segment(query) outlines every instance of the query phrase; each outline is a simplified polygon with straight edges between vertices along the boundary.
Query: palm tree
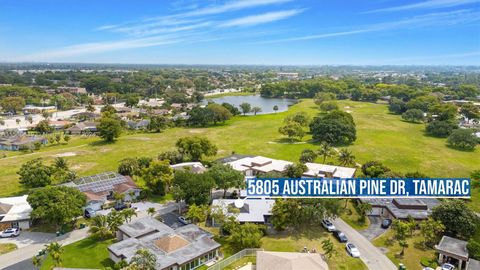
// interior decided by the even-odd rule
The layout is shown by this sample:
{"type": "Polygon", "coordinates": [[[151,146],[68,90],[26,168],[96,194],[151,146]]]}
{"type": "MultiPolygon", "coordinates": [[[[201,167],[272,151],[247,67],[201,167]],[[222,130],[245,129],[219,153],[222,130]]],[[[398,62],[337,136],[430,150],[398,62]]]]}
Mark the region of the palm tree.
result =
{"type": "Polygon", "coordinates": [[[141,249],[137,250],[135,255],[131,260],[131,264],[137,265],[138,269],[148,270],[152,270],[156,269],[156,256],[153,254],[147,249],[141,249]]]}
{"type": "Polygon", "coordinates": [[[57,242],[51,242],[50,244],[46,245],[46,249],[52,259],[54,263],[54,266],[61,266],[62,261],[61,256],[64,250],[63,249],[62,245],[57,242]]]}
{"type": "Polygon", "coordinates": [[[33,256],[32,259],[32,264],[33,264],[35,268],[40,269],[40,268],[42,264],[42,258],[39,256],[33,256]]]}
{"type": "Polygon", "coordinates": [[[325,142],[324,142],[322,143],[321,143],[319,151],[318,149],[318,154],[321,156],[323,156],[323,163],[325,163],[327,158],[332,156],[335,154],[335,150],[331,147],[331,145],[325,142]]]}
{"type": "Polygon", "coordinates": [[[133,216],[137,216],[137,214],[133,208],[129,208],[122,210],[120,213],[123,217],[126,223],[130,222],[133,216]]]}
{"type": "Polygon", "coordinates": [[[154,207],[151,207],[147,209],[147,214],[153,217],[155,215],[156,211],[154,207]]]}
{"type": "Polygon", "coordinates": [[[338,158],[340,165],[346,166],[347,165],[355,165],[355,157],[350,150],[346,149],[341,149],[339,153],[339,154],[338,158]]]}
{"type": "Polygon", "coordinates": [[[103,215],[98,215],[94,217],[93,216],[90,226],[89,231],[92,235],[101,239],[106,239],[112,237],[113,235],[112,231],[110,231],[107,216],[103,215]]]}
{"type": "Polygon", "coordinates": [[[122,225],[124,220],[123,215],[119,212],[115,210],[112,210],[107,216],[108,227],[112,233],[117,233],[115,232],[119,229],[117,228],[122,225]]]}

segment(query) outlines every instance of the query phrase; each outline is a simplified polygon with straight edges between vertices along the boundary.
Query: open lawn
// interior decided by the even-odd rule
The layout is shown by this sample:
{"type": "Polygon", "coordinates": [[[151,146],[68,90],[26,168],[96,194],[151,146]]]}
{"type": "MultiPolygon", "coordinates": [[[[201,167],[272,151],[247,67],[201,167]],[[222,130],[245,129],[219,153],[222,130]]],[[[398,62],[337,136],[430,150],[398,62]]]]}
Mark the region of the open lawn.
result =
{"type": "MultiPolygon", "coordinates": [[[[113,267],[114,263],[109,258],[107,247],[112,244],[114,240],[99,241],[91,238],[87,238],[69,245],[64,246],[64,251],[61,256],[62,262],[62,266],[68,268],[101,269],[107,267],[113,267]]],[[[52,260],[47,254],[47,256],[40,269],[45,270],[52,268],[52,260]]]]}
{"type": "MultiPolygon", "coordinates": [[[[179,137],[199,135],[207,137],[217,145],[219,150],[217,156],[212,159],[236,153],[260,155],[293,161],[297,161],[302,150],[307,148],[314,149],[319,146],[310,142],[311,136],[307,135],[300,144],[285,143],[278,131],[286,115],[304,111],[313,116],[318,113],[317,107],[312,100],[304,100],[293,106],[286,112],[253,116],[238,116],[219,126],[207,128],[173,128],[161,133],[139,133],[124,135],[114,143],[104,143],[98,137],[73,137],[70,143],[45,147],[38,152],[26,154],[15,152],[8,152],[6,158],[0,159],[0,197],[24,193],[18,182],[17,170],[24,162],[41,156],[51,162],[58,154],[64,154],[71,165],[81,176],[102,172],[108,170],[116,170],[119,160],[127,157],[150,156],[155,157],[160,152],[173,149],[175,142],[179,137]]],[[[362,163],[372,159],[379,160],[396,171],[403,172],[420,171],[432,177],[466,177],[473,169],[480,169],[480,146],[474,152],[464,152],[448,148],[445,144],[445,139],[428,137],[423,134],[424,125],[407,123],[401,120],[400,116],[389,114],[386,105],[348,101],[338,101],[341,109],[351,112],[357,124],[357,141],[349,147],[357,158],[357,162],[362,163]]],[[[480,202],[472,207],[480,212],[480,202]]],[[[478,198],[480,191],[474,191],[474,196],[478,198]]]]}
{"type": "Polygon", "coordinates": [[[18,248],[17,247],[15,244],[9,243],[0,243],[0,255],[3,254],[10,252],[18,248]]]}
{"type": "Polygon", "coordinates": [[[348,255],[345,249],[345,244],[339,242],[329,233],[325,232],[322,228],[318,227],[319,228],[309,228],[303,229],[298,232],[281,235],[270,235],[262,238],[262,245],[261,247],[268,251],[293,252],[301,252],[305,246],[310,250],[315,248],[318,252],[323,253],[321,242],[325,239],[329,238],[335,246],[336,253],[327,261],[331,270],[357,270],[368,269],[361,260],[357,258],[353,258],[348,255]]]}
{"type": "Polygon", "coordinates": [[[408,246],[405,250],[404,256],[400,257],[401,248],[396,241],[392,241],[393,235],[393,230],[390,229],[384,234],[373,241],[373,244],[378,247],[386,248],[388,250],[386,254],[389,259],[396,265],[403,263],[407,269],[412,270],[420,270],[423,268],[420,263],[421,259],[424,258],[431,260],[435,259],[435,252],[433,249],[425,248],[423,247],[422,242],[423,241],[422,237],[414,233],[414,236],[408,239],[408,246]]]}
{"type": "MultiPolygon", "coordinates": [[[[357,230],[363,230],[368,228],[370,224],[370,220],[366,217],[362,223],[359,218],[360,216],[358,212],[355,208],[353,204],[352,200],[348,200],[345,210],[341,213],[340,218],[341,218],[352,227],[357,230]]],[[[343,200],[342,204],[345,205],[345,200],[343,200]]]]}

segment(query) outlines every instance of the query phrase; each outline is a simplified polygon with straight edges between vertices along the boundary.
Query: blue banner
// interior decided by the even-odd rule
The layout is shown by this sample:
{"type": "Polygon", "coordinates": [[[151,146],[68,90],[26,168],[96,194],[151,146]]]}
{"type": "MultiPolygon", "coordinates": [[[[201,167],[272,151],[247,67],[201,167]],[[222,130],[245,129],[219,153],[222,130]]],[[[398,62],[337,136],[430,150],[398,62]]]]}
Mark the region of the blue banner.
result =
{"type": "Polygon", "coordinates": [[[363,178],[341,179],[313,178],[247,178],[246,183],[247,197],[312,197],[335,198],[364,197],[426,197],[449,198],[453,197],[458,198],[470,198],[471,193],[470,178],[424,178],[420,179],[408,178],[363,178]]]}

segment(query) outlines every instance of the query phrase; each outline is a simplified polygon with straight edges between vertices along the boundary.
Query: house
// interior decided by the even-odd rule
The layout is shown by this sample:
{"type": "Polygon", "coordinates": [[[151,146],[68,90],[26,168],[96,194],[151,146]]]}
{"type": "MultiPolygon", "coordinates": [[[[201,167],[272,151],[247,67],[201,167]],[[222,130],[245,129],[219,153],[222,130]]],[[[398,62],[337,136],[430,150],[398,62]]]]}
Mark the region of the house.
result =
{"type": "Polygon", "coordinates": [[[45,138],[40,136],[38,136],[14,135],[16,136],[0,137],[0,150],[18,151],[19,150],[26,149],[30,149],[34,148],[35,144],[39,143],[45,145],[49,141],[45,138]]]}
{"type": "Polygon", "coordinates": [[[76,125],[69,128],[67,130],[68,133],[73,135],[88,134],[95,133],[97,130],[97,123],[95,122],[80,122],[76,124],[76,125]]]}
{"type": "Polygon", "coordinates": [[[397,219],[408,219],[410,216],[416,220],[420,220],[427,219],[430,215],[433,208],[440,204],[440,201],[434,198],[393,198],[395,199],[387,198],[359,198],[358,200],[363,203],[369,203],[372,207],[372,211],[367,215],[375,216],[379,216],[384,218],[397,219]]]}
{"type": "MultiPolygon", "coordinates": [[[[440,264],[445,263],[449,263],[455,265],[459,270],[468,269],[469,254],[467,248],[467,242],[459,239],[454,238],[447,236],[443,236],[439,244],[434,247],[439,254],[438,261],[440,264]]],[[[477,262],[473,262],[474,265],[477,262]]],[[[479,269],[477,268],[471,268],[474,269],[479,269]]]]}
{"type": "Polygon", "coordinates": [[[170,166],[172,169],[177,170],[185,170],[185,169],[189,170],[194,173],[202,173],[208,170],[204,167],[202,163],[198,162],[185,162],[183,163],[175,164],[170,166]]]}
{"type": "Polygon", "coordinates": [[[76,113],[71,116],[72,119],[77,119],[81,121],[89,120],[93,120],[101,117],[101,115],[93,112],[85,111],[87,112],[82,112],[76,113]]]}
{"type": "Polygon", "coordinates": [[[24,196],[0,198],[0,231],[4,230],[4,229],[13,227],[23,229],[30,229],[30,213],[33,211],[27,200],[28,195],[24,195],[24,196]]]}
{"type": "Polygon", "coordinates": [[[108,251],[111,259],[115,262],[122,260],[131,261],[138,249],[147,249],[156,257],[157,269],[164,270],[188,270],[196,268],[206,263],[215,259],[218,255],[218,251],[221,245],[213,240],[213,235],[192,224],[174,229],[157,220],[152,217],[144,217],[130,223],[126,223],[119,227],[117,235],[118,242],[109,246],[108,251]]]}
{"type": "Polygon", "coordinates": [[[114,200],[113,195],[115,193],[124,194],[124,201],[131,201],[139,196],[141,190],[131,178],[114,172],[107,172],[99,174],[80,178],[62,185],[76,188],[85,194],[87,198],[87,204],[85,208],[89,208],[95,211],[100,210],[105,203],[110,200],[114,200]]]}
{"type": "Polygon", "coordinates": [[[54,121],[50,120],[49,122],[49,126],[53,128],[54,130],[59,131],[57,130],[62,130],[66,127],[72,124],[72,122],[68,121],[54,121]]]}
{"type": "MultiPolygon", "coordinates": [[[[235,169],[245,174],[245,176],[254,176],[258,174],[271,173],[273,172],[278,173],[284,173],[286,170],[286,166],[295,164],[292,162],[273,159],[261,156],[242,156],[234,155],[220,160],[222,163],[231,165],[235,169]]],[[[304,177],[331,178],[341,179],[352,178],[355,176],[356,168],[351,168],[338,166],[313,163],[306,163],[308,170],[301,176],[304,177]]]]}
{"type": "MultiPolygon", "coordinates": [[[[237,200],[231,199],[217,199],[213,200],[212,204],[212,208],[217,208],[221,209],[223,213],[227,216],[236,216],[237,221],[241,223],[252,223],[261,224],[268,223],[269,219],[272,215],[272,209],[275,203],[275,200],[263,198],[253,198],[249,199],[244,199],[242,204],[238,205],[237,200]]],[[[212,219],[212,223],[214,226],[220,224],[216,224],[214,219],[212,219]]]]}
{"type": "Polygon", "coordinates": [[[302,270],[306,269],[313,270],[329,270],[328,264],[324,261],[319,253],[309,253],[287,252],[279,252],[261,251],[257,251],[256,258],[256,270],[302,270]]]}
{"type": "Polygon", "coordinates": [[[152,107],[160,107],[166,102],[162,99],[156,98],[151,98],[147,100],[141,100],[138,102],[138,106],[141,107],[141,106],[152,107]]]}
{"type": "Polygon", "coordinates": [[[127,124],[130,129],[137,130],[143,130],[147,129],[150,123],[150,120],[146,119],[147,120],[143,119],[145,120],[135,121],[128,121],[127,124]]]}
{"type": "Polygon", "coordinates": [[[86,88],[80,87],[73,87],[61,86],[63,87],[58,87],[57,90],[59,92],[68,92],[72,94],[87,94],[87,92],[86,88]]]}

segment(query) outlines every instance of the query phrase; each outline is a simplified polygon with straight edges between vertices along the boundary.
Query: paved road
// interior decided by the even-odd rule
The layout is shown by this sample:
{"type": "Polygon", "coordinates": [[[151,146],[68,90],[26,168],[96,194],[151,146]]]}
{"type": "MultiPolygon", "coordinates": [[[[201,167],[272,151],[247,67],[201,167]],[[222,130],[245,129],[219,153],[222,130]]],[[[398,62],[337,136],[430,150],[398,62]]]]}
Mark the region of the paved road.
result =
{"type": "MultiPolygon", "coordinates": [[[[0,270],[23,261],[30,259],[37,254],[39,250],[43,249],[45,246],[51,239],[44,239],[44,241],[38,241],[29,245],[11,252],[5,254],[0,256],[0,270]]],[[[75,230],[71,232],[61,236],[54,239],[58,242],[63,245],[67,245],[74,242],[84,239],[88,236],[88,228],[79,230],[75,230]]]]}
{"type": "Polygon", "coordinates": [[[341,219],[337,218],[333,223],[337,229],[345,233],[350,242],[356,245],[362,255],[360,257],[362,260],[370,270],[397,270],[397,267],[377,248],[368,240],[357,231],[351,227],[341,219]]]}

